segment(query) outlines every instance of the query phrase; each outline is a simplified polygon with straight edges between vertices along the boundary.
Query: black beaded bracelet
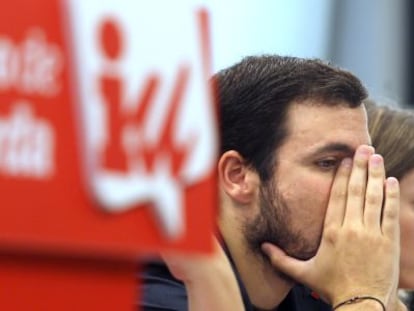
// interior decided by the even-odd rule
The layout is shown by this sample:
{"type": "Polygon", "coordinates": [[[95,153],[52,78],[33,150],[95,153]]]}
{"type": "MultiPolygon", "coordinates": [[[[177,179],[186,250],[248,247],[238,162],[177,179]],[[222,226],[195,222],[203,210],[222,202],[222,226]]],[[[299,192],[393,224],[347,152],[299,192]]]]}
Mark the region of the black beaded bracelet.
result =
{"type": "Polygon", "coordinates": [[[364,300],[373,300],[379,303],[384,311],[386,311],[386,309],[384,303],[379,299],[375,297],[369,296],[356,296],[349,299],[338,304],[334,307],[333,306],[333,310],[335,310],[340,307],[344,305],[347,305],[360,302],[364,300]]]}

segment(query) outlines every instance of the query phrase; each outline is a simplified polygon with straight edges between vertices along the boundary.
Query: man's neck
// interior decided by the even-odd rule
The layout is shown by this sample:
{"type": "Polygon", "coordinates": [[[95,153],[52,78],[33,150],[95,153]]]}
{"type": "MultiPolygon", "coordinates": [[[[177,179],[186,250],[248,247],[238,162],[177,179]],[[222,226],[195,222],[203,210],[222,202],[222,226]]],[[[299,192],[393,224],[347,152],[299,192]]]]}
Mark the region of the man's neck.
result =
{"type": "Polygon", "coordinates": [[[275,310],[280,303],[282,302],[294,285],[292,282],[287,281],[277,274],[273,267],[263,261],[261,257],[248,250],[246,245],[242,236],[238,236],[239,232],[235,232],[230,229],[238,227],[233,225],[221,226],[220,230],[241,280],[253,305],[257,306],[257,310],[275,310]]]}

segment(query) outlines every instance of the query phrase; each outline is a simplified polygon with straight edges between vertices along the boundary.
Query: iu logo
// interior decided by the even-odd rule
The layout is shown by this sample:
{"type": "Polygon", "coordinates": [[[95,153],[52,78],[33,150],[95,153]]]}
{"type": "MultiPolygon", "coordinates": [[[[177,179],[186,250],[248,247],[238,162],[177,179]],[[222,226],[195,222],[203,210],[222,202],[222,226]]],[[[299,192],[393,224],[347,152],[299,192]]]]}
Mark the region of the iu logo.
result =
{"type": "MultiPolygon", "coordinates": [[[[216,137],[216,127],[210,89],[207,82],[209,57],[208,51],[207,12],[199,9],[190,20],[194,21],[193,29],[198,29],[195,37],[187,36],[185,45],[179,42],[174,46],[167,46],[162,50],[151,50],[151,42],[154,38],[126,35],[131,28],[121,24],[120,19],[103,17],[96,26],[95,48],[100,64],[88,74],[95,83],[91,89],[95,96],[84,95],[82,101],[86,134],[86,147],[91,188],[101,207],[110,213],[120,213],[150,203],[158,218],[162,230],[169,239],[179,238],[185,231],[184,223],[185,217],[186,189],[210,176],[214,166],[217,142],[216,137]],[[140,40],[141,49],[137,48],[138,52],[135,56],[132,40],[140,40]]],[[[156,40],[168,42],[168,31],[156,40]]]]}

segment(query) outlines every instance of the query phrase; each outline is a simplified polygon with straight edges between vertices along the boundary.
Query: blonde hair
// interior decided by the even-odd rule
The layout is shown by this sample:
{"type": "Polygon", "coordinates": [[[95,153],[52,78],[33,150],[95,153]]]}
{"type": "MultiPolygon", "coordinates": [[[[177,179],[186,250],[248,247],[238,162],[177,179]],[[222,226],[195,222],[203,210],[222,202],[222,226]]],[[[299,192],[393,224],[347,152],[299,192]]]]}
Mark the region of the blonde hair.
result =
{"type": "Polygon", "coordinates": [[[367,110],[368,118],[368,125],[373,145],[376,149],[376,152],[382,155],[384,159],[387,176],[393,176],[400,179],[410,170],[414,168],[414,115],[412,111],[376,105],[373,101],[364,101],[367,110]]]}

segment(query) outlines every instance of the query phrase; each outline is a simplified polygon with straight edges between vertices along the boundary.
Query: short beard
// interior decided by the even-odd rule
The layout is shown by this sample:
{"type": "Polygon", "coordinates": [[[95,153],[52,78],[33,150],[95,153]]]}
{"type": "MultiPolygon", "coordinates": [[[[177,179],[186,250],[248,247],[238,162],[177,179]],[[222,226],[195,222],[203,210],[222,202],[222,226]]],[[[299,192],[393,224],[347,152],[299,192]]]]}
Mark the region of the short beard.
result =
{"type": "Polygon", "coordinates": [[[253,221],[245,223],[243,229],[244,235],[247,242],[248,248],[252,253],[262,258],[266,263],[271,264],[269,258],[261,249],[263,242],[269,242],[279,247],[288,255],[297,259],[306,260],[314,256],[317,251],[319,241],[315,241],[317,244],[311,244],[305,239],[304,234],[300,231],[295,231],[292,227],[292,215],[282,195],[278,192],[276,184],[272,181],[263,184],[260,189],[260,195],[259,200],[260,208],[260,212],[253,221]]]}

